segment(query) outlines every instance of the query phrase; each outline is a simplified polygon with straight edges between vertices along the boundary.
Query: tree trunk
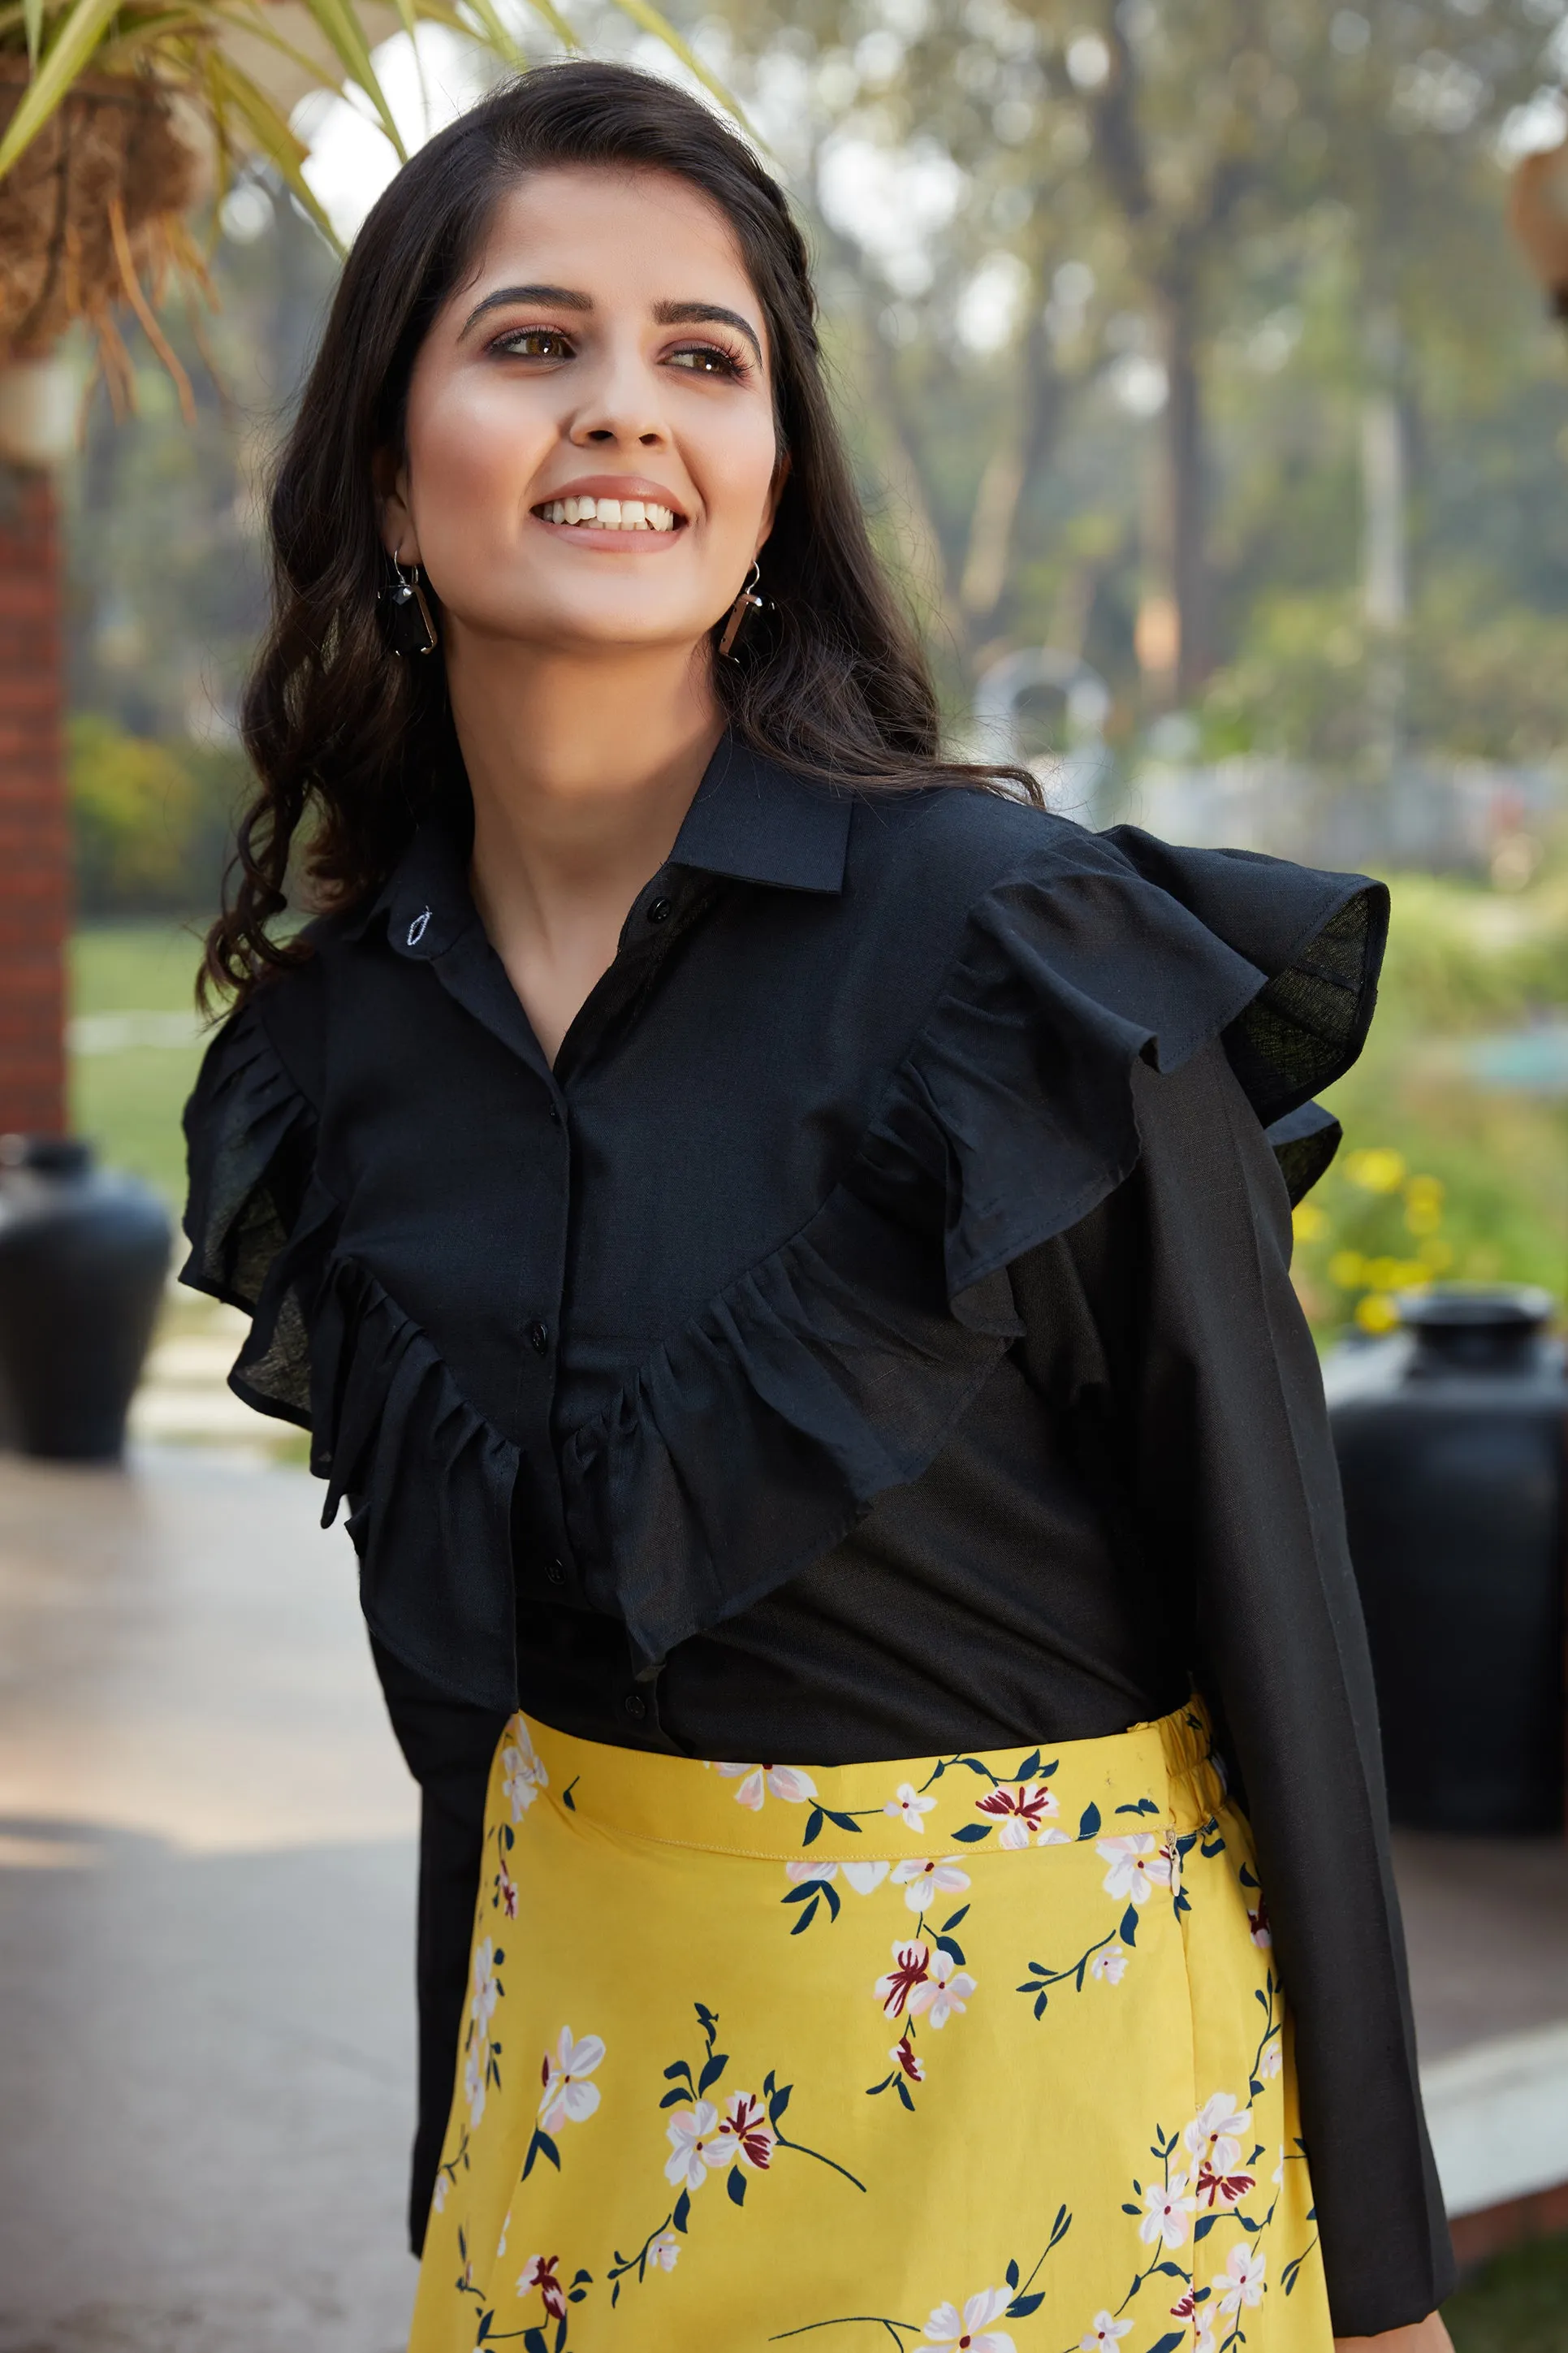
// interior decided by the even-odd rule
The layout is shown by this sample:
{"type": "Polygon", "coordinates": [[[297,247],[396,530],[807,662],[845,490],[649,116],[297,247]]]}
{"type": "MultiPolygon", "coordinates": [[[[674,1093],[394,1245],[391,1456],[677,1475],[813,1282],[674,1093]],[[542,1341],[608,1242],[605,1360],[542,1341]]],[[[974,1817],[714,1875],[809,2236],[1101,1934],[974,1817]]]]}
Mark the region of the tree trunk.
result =
{"type": "Polygon", "coordinates": [[[0,466],[0,1133],[61,1134],[67,1126],[65,1050],[66,949],[70,902],[70,865],[63,733],[64,691],[61,565],[57,502],[48,475],[0,466]]]}
{"type": "Polygon", "coordinates": [[[1191,702],[1213,669],[1213,587],[1208,544],[1208,486],[1201,370],[1197,344],[1197,301],[1190,283],[1165,289],[1165,359],[1167,391],[1163,427],[1168,577],[1176,622],[1175,691],[1180,702],[1191,702]]]}

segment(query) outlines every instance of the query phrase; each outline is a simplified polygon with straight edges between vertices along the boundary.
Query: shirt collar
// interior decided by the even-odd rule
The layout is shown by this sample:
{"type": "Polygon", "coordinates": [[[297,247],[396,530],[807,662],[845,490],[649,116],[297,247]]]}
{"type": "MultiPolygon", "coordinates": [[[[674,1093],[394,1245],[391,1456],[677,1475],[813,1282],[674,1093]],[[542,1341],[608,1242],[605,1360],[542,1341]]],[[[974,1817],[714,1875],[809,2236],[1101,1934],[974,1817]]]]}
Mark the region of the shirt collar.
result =
{"type": "Polygon", "coordinates": [[[848,792],[803,777],[725,735],[714,754],[678,836],[670,862],[712,873],[773,887],[829,894],[842,893],[853,803],[848,792]]]}
{"type": "MultiPolygon", "coordinates": [[[[697,871],[772,887],[826,894],[842,893],[853,803],[849,792],[801,776],[725,735],[715,752],[680,829],[669,862],[697,871]]],[[[380,893],[345,926],[349,937],[359,938],[377,915],[385,913],[389,942],[398,952],[422,960],[445,953],[477,918],[468,884],[467,845],[450,816],[436,815],[423,820],[380,893]]]]}

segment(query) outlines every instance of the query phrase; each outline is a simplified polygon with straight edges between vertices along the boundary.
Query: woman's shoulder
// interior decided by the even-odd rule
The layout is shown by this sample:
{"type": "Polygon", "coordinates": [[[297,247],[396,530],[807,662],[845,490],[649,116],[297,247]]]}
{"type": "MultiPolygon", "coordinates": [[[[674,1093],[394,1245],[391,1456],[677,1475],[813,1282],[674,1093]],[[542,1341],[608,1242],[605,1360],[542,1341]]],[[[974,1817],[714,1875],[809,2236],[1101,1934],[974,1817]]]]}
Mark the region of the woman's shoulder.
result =
{"type": "Polygon", "coordinates": [[[887,889],[937,890],[948,899],[972,899],[1014,878],[1043,878],[1079,867],[1111,870],[1118,862],[1114,850],[1107,851],[1099,837],[1068,818],[983,783],[955,782],[860,793],[850,823],[849,880],[887,889]]]}
{"type": "Polygon", "coordinates": [[[1388,901],[1384,886],[1363,875],[1333,872],[1250,851],[1168,843],[1129,823],[1098,832],[1069,817],[983,786],[956,783],[861,797],[852,822],[847,879],[850,887],[896,917],[918,912],[935,941],[946,935],[961,956],[974,928],[1008,927],[1018,944],[1134,966],[1153,942],[1164,944],[1167,982],[1174,985],[1181,965],[1218,951],[1252,967],[1258,986],[1274,980],[1308,955],[1359,994],[1378,965],[1386,934],[1388,901]]]}
{"type": "Polygon", "coordinates": [[[262,975],[213,1027],[189,1114],[200,1115],[217,1097],[241,1092],[289,1091],[313,1109],[320,1104],[331,1007],[332,966],[354,937],[357,926],[351,915],[332,914],[314,917],[295,935],[288,960],[262,975]]]}

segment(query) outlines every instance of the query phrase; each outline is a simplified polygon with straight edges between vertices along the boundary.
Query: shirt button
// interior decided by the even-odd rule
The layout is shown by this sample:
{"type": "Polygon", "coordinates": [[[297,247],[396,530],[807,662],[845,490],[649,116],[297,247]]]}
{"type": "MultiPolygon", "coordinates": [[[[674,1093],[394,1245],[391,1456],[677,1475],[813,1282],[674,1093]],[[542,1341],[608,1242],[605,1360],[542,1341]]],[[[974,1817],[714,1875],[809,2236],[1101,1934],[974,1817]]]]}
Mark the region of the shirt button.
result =
{"type": "Polygon", "coordinates": [[[563,1563],[558,1559],[552,1559],[547,1564],[545,1571],[547,1580],[553,1586],[560,1586],[564,1582],[566,1573],[563,1563]]]}
{"type": "Polygon", "coordinates": [[[623,1701],[623,1712],[632,1720],[642,1721],[647,1715],[647,1704],[639,1693],[633,1692],[626,1694],[623,1701]]]}
{"type": "Polygon", "coordinates": [[[529,1323],[525,1335],[529,1344],[535,1353],[542,1356],[545,1354],[549,1345],[549,1333],[546,1325],[538,1320],[529,1323]]]}
{"type": "Polygon", "coordinates": [[[557,1106],[552,1102],[549,1107],[548,1115],[551,1123],[557,1125],[561,1125],[562,1116],[557,1106]]]}
{"type": "Polygon", "coordinates": [[[667,921],[673,912],[673,903],[668,897],[660,897],[654,900],[649,905],[647,912],[647,919],[650,923],[660,924],[667,921]]]}

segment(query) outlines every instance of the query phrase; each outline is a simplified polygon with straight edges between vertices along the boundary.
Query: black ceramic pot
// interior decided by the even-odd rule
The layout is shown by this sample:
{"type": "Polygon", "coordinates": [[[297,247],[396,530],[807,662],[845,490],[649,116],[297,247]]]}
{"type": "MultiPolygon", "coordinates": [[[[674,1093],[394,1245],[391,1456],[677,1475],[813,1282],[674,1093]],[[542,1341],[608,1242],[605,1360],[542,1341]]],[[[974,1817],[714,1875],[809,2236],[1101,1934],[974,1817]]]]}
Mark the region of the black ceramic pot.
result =
{"type": "Polygon", "coordinates": [[[1402,1302],[1405,1329],[1389,1340],[1338,1351],[1324,1369],[1355,1569],[1365,1613],[1378,1689],[1391,1812],[1396,1822],[1429,1830],[1500,1834],[1555,1831],[1563,1826],[1564,1718],[1564,1453],[1568,1398],[1562,1347],[1545,1335],[1553,1302],[1542,1292],[1437,1292],[1402,1302]]]}
{"type": "Polygon", "coordinates": [[[75,1138],[0,1137],[0,1443],[33,1456],[112,1461],[122,1451],[127,1414],[154,1324],[171,1256],[171,1223],[160,1199],[139,1180],[95,1168],[89,1145],[75,1138]]]}

